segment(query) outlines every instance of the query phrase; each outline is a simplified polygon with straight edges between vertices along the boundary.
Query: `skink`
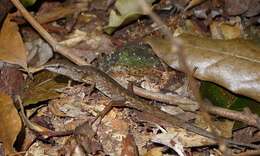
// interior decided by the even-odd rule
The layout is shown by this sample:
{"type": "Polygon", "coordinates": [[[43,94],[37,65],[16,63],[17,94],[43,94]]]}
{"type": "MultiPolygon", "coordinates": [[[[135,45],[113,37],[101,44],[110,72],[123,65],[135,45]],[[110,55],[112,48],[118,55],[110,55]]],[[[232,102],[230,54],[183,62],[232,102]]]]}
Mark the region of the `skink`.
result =
{"type": "Polygon", "coordinates": [[[123,87],[112,78],[102,71],[97,68],[90,65],[82,66],[77,66],[71,63],[67,62],[62,62],[56,61],[58,62],[50,63],[45,65],[40,69],[45,69],[68,77],[74,80],[79,82],[83,82],[89,84],[94,84],[97,89],[107,96],[112,99],[119,99],[125,101],[125,106],[132,108],[151,115],[173,126],[177,126],[200,135],[213,139],[217,139],[221,138],[226,144],[230,144],[244,146],[254,148],[259,148],[258,145],[243,143],[220,137],[217,137],[211,133],[203,129],[192,124],[187,123],[181,119],[175,116],[166,113],[160,110],[159,108],[148,103],[144,100],[134,94],[123,87]]]}

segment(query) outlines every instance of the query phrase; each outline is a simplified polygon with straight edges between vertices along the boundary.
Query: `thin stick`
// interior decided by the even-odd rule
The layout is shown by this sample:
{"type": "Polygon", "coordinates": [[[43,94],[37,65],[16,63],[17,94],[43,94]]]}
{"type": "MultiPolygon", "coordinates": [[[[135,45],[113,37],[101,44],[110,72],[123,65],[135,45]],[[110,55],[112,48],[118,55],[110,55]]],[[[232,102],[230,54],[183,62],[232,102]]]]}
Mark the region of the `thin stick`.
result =
{"type": "Polygon", "coordinates": [[[40,134],[45,138],[56,137],[61,136],[65,136],[73,134],[74,132],[73,130],[65,131],[53,131],[46,128],[37,124],[33,123],[26,117],[23,104],[22,105],[22,101],[20,97],[21,96],[17,96],[17,98],[19,105],[21,111],[20,112],[21,117],[23,120],[25,125],[30,129],[40,134]]]}
{"type": "MultiPolygon", "coordinates": [[[[166,103],[170,105],[174,105],[179,107],[183,109],[184,110],[193,112],[197,110],[198,108],[198,103],[188,98],[186,98],[176,94],[173,94],[169,95],[158,92],[152,92],[136,86],[133,86],[133,92],[137,95],[145,98],[162,102],[166,103]]],[[[206,108],[209,113],[237,121],[239,121],[252,126],[256,127],[260,130],[260,119],[257,115],[253,114],[250,112],[243,112],[231,110],[211,105],[206,105],[206,108]]]]}
{"type": "Polygon", "coordinates": [[[230,119],[232,119],[236,121],[240,121],[252,126],[257,127],[259,130],[260,128],[260,120],[258,116],[248,112],[241,112],[227,109],[210,105],[208,105],[206,109],[209,111],[207,112],[224,117],[230,119]]]}
{"type": "Polygon", "coordinates": [[[248,150],[248,151],[238,154],[232,155],[235,156],[259,156],[260,154],[260,150],[248,150]]]}
{"type": "Polygon", "coordinates": [[[179,96],[181,95],[173,94],[169,94],[169,95],[158,92],[155,92],[149,91],[145,89],[135,86],[133,86],[133,92],[137,95],[145,98],[162,102],[167,103],[167,104],[177,106],[183,109],[184,110],[192,112],[197,111],[199,106],[197,102],[185,97],[179,96]]]}

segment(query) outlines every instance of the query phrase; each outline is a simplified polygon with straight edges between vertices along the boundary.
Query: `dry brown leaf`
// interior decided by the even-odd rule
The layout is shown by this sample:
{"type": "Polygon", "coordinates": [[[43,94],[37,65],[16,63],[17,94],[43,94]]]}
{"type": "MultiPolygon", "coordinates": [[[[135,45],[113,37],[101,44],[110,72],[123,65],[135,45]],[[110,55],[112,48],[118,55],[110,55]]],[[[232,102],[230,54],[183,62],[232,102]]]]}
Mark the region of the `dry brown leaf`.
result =
{"type": "Polygon", "coordinates": [[[14,67],[10,67],[2,66],[4,67],[0,68],[0,91],[5,93],[9,95],[19,95],[23,92],[24,84],[24,78],[23,73],[16,68],[14,67]]]}
{"type": "Polygon", "coordinates": [[[0,93],[0,136],[0,141],[3,142],[6,154],[9,154],[15,152],[15,150],[13,147],[13,145],[16,140],[17,136],[21,129],[22,125],[20,117],[16,109],[10,96],[7,95],[1,92],[0,93]]]}
{"type": "MultiPolygon", "coordinates": [[[[199,79],[213,82],[218,84],[238,94],[244,95],[252,98],[260,102],[260,48],[259,44],[249,40],[238,39],[228,40],[221,40],[197,37],[191,35],[183,34],[178,37],[178,39],[182,40],[183,46],[183,50],[189,70],[192,71],[195,69],[194,76],[199,79]]],[[[169,41],[158,38],[148,38],[147,43],[151,45],[156,54],[172,67],[178,70],[182,70],[180,66],[178,56],[175,52],[171,52],[171,44],[169,41]]]]}
{"type": "Polygon", "coordinates": [[[31,79],[27,79],[26,85],[27,87],[24,91],[22,96],[23,100],[23,104],[26,106],[31,104],[35,104],[41,101],[43,101],[55,98],[59,96],[60,94],[56,91],[59,89],[61,89],[67,86],[67,79],[64,77],[57,75],[57,74],[45,71],[41,71],[43,72],[40,72],[35,75],[33,80],[31,79]]]}
{"type": "Polygon", "coordinates": [[[247,11],[251,0],[243,1],[245,0],[225,0],[225,9],[224,7],[225,13],[227,13],[229,15],[238,15],[243,13],[247,11]]]}
{"type": "Polygon", "coordinates": [[[157,148],[153,148],[147,152],[144,156],[163,156],[163,148],[161,147],[155,147],[157,148]]]}
{"type": "Polygon", "coordinates": [[[259,0],[229,0],[225,0],[225,5],[224,10],[227,15],[231,16],[243,14],[248,17],[251,17],[259,14],[260,12],[260,5],[259,0]]]}
{"type": "Polygon", "coordinates": [[[11,15],[8,15],[5,20],[2,27],[0,34],[0,60],[13,64],[16,64],[21,66],[26,69],[27,67],[27,52],[23,43],[23,41],[19,32],[19,29],[16,23],[11,21],[11,15]]]}
{"type": "MultiPolygon", "coordinates": [[[[213,120],[212,123],[212,125],[214,125],[215,132],[216,132],[221,136],[227,138],[231,138],[232,136],[233,129],[234,127],[234,123],[236,122],[229,120],[213,120]]],[[[204,129],[211,129],[208,126],[208,124],[203,118],[201,115],[198,115],[195,121],[196,125],[204,129]]]]}
{"type": "Polygon", "coordinates": [[[135,140],[133,135],[132,134],[128,134],[126,137],[126,138],[123,139],[122,150],[121,156],[139,156],[138,148],[137,148],[135,140]]]}

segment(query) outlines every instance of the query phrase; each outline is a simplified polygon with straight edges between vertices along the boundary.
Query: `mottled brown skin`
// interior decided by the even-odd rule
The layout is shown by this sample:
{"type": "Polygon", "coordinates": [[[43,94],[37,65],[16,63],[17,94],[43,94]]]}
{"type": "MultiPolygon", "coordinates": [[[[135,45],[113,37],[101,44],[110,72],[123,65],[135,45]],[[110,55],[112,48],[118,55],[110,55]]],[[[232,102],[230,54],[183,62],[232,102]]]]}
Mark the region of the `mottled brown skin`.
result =
{"type": "Polygon", "coordinates": [[[166,113],[162,111],[157,107],[152,105],[130,92],[105,73],[97,68],[90,65],[78,67],[70,63],[58,62],[55,63],[51,63],[44,66],[44,69],[61,74],[67,76],[75,81],[84,82],[88,84],[94,84],[96,88],[104,94],[109,97],[113,100],[125,101],[125,106],[147,113],[173,126],[180,127],[200,135],[214,139],[223,139],[225,143],[229,144],[245,146],[253,148],[260,148],[256,145],[237,142],[229,139],[225,139],[220,137],[217,137],[211,133],[207,131],[192,124],[189,124],[177,117],[166,113]]]}

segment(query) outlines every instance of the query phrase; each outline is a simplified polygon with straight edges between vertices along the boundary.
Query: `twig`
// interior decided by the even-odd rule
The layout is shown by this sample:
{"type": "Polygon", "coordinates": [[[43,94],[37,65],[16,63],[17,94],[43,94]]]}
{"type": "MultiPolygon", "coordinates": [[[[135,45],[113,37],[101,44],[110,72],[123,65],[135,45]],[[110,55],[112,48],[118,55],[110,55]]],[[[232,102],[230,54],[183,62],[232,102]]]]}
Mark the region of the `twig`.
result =
{"type": "Polygon", "coordinates": [[[232,155],[235,156],[259,156],[260,154],[260,150],[251,150],[238,154],[232,155]]]}
{"type": "Polygon", "coordinates": [[[22,103],[22,101],[20,97],[21,96],[17,96],[18,103],[21,111],[20,112],[21,117],[23,120],[25,125],[30,129],[40,134],[45,138],[55,137],[60,136],[65,136],[70,135],[74,133],[74,131],[56,131],[58,132],[50,130],[44,127],[31,122],[26,116],[24,111],[24,107],[22,103]]]}
{"type": "Polygon", "coordinates": [[[150,99],[166,103],[170,105],[173,105],[178,106],[184,110],[193,112],[197,110],[198,110],[199,106],[197,102],[192,100],[188,98],[186,98],[176,94],[165,94],[158,92],[152,92],[136,86],[133,86],[133,91],[136,95],[150,99]]]}
{"type": "Polygon", "coordinates": [[[258,116],[248,112],[240,112],[223,108],[210,105],[207,105],[206,108],[208,112],[213,114],[221,116],[226,118],[235,120],[236,121],[240,121],[252,126],[257,127],[259,130],[260,128],[260,118],[258,116]]]}
{"type": "Polygon", "coordinates": [[[70,49],[59,44],[56,39],[55,39],[39,24],[31,15],[23,6],[20,2],[19,0],[10,0],[16,7],[21,13],[24,17],[32,26],[52,47],[55,52],[57,52],[66,57],[73,62],[78,65],[86,65],[88,64],[85,60],[78,56],[72,54],[70,49]]]}
{"type": "MultiPolygon", "coordinates": [[[[198,103],[188,98],[182,97],[176,94],[166,95],[168,94],[163,94],[159,92],[152,92],[136,86],[133,86],[133,92],[137,95],[145,98],[154,100],[166,103],[172,105],[178,106],[184,110],[193,112],[197,110],[198,108],[198,103]]],[[[248,125],[250,125],[256,127],[260,130],[260,118],[256,115],[255,115],[250,112],[241,112],[227,109],[207,104],[206,108],[209,113],[223,117],[237,121],[240,121],[248,125]]]]}

